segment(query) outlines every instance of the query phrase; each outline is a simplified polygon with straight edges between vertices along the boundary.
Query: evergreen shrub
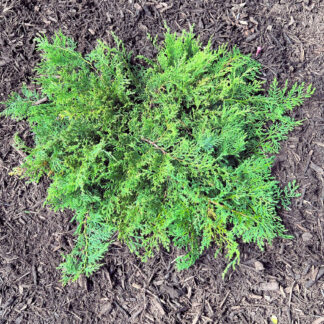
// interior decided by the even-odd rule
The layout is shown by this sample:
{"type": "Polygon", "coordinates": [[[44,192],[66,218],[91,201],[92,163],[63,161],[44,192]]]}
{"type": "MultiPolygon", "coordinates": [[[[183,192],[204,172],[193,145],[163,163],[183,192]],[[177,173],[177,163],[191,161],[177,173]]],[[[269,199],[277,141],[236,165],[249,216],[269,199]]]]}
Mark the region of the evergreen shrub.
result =
{"type": "Polygon", "coordinates": [[[76,42],[59,32],[50,41],[45,37],[37,37],[37,47],[43,57],[36,69],[35,84],[39,90],[33,91],[23,85],[22,94],[13,93],[6,103],[5,115],[19,120],[27,119],[34,135],[35,145],[31,147],[17,143],[27,154],[23,164],[14,171],[37,183],[43,176],[51,179],[46,202],[56,210],[72,209],[75,213],[73,219],[77,224],[75,246],[61,265],[64,283],[78,278],[80,274],[90,275],[100,267],[100,261],[116,236],[144,261],[155,253],[161,246],[168,250],[171,244],[180,249],[181,255],[176,260],[177,269],[185,269],[193,265],[202,253],[213,244],[217,252],[225,251],[228,264],[223,273],[240,261],[239,242],[254,242],[261,248],[276,237],[289,237],[277,213],[278,208],[288,206],[290,198],[295,195],[296,185],[290,185],[283,190],[271,174],[271,167],[282,140],[299,123],[286,114],[313,94],[313,87],[294,84],[289,90],[287,82],[281,89],[275,79],[266,92],[260,77],[261,65],[249,56],[241,54],[237,47],[230,50],[224,45],[213,51],[210,41],[204,48],[191,31],[178,36],[167,31],[164,42],[158,49],[158,55],[152,60],[139,56],[136,64],[121,42],[115,37],[116,47],[112,48],[100,40],[94,50],[84,56],[76,50],[76,42]]]}

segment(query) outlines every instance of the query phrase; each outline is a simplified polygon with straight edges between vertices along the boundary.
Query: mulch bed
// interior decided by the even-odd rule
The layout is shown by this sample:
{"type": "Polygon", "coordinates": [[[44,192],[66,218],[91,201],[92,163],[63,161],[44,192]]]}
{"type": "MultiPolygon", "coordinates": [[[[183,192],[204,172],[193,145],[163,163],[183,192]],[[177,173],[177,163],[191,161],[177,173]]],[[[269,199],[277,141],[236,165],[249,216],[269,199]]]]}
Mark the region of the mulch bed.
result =
{"type": "Polygon", "coordinates": [[[48,184],[46,179],[37,185],[9,175],[13,167],[21,163],[23,156],[12,147],[12,138],[15,133],[28,140],[31,136],[25,123],[17,123],[3,117],[0,121],[0,323],[223,323],[271,323],[271,316],[277,316],[279,323],[323,323],[319,320],[324,314],[324,107],[324,6],[322,0],[231,0],[162,1],[106,0],[2,0],[0,4],[0,101],[5,100],[11,91],[18,91],[23,82],[30,83],[33,74],[32,70],[40,57],[35,51],[34,37],[40,32],[50,36],[59,29],[79,42],[79,51],[87,52],[94,47],[98,38],[112,44],[110,32],[114,31],[134,53],[154,57],[155,51],[147,38],[147,32],[163,40],[164,20],[172,31],[180,31],[194,25],[194,30],[205,44],[211,36],[214,47],[225,42],[255,56],[257,46],[263,47],[257,58],[264,65],[263,76],[268,82],[276,76],[282,84],[285,80],[312,83],[317,89],[315,95],[292,114],[305,122],[289,136],[275,162],[273,173],[283,185],[295,178],[300,186],[301,197],[294,200],[290,211],[279,213],[294,240],[278,239],[262,252],[253,245],[242,246],[242,260],[240,265],[222,281],[221,274],[226,262],[220,257],[214,260],[212,248],[189,270],[176,272],[173,261],[178,251],[161,251],[144,265],[121,244],[116,243],[110,249],[100,270],[90,278],[83,277],[74,283],[62,288],[58,267],[61,260],[60,253],[70,251],[73,244],[74,225],[69,222],[70,212],[56,213],[43,206],[48,184]]]}

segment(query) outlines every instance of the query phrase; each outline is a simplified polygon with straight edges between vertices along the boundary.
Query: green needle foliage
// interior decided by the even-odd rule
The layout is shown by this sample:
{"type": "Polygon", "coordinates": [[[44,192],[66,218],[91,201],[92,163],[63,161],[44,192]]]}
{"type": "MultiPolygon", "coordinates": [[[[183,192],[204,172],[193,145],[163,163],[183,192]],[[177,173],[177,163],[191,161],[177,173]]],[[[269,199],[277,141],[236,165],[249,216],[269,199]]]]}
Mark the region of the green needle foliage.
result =
{"type": "Polygon", "coordinates": [[[275,79],[266,95],[258,76],[262,66],[249,56],[244,55],[236,48],[230,51],[224,45],[213,51],[210,42],[204,49],[191,31],[178,36],[167,31],[164,42],[156,58],[152,60],[141,57],[143,65],[131,63],[131,54],[126,51],[122,43],[115,37],[116,47],[112,48],[100,41],[95,49],[85,56],[76,51],[76,45],[73,40],[58,32],[51,41],[44,37],[37,38],[38,49],[42,54],[35,81],[40,91],[29,91],[25,85],[21,95],[14,93],[6,103],[5,115],[18,119],[27,119],[35,136],[35,147],[19,144],[28,154],[23,164],[15,172],[37,182],[44,176],[51,178],[46,202],[56,210],[73,209],[75,213],[74,219],[77,223],[75,247],[61,265],[64,283],[78,278],[80,274],[90,275],[100,267],[100,262],[114,238],[114,234],[144,261],[162,246],[167,249],[173,244],[184,253],[176,260],[178,269],[185,269],[192,265],[208,247],[215,243],[216,251],[225,250],[228,261],[226,270],[240,261],[239,242],[254,242],[261,248],[276,237],[288,237],[276,211],[281,204],[287,207],[296,189],[293,184],[281,191],[276,180],[271,176],[272,154],[278,152],[280,143],[299,122],[285,114],[313,94],[314,88],[295,84],[288,91],[287,82],[282,90],[275,79]],[[48,102],[38,104],[45,95],[48,102]]]}

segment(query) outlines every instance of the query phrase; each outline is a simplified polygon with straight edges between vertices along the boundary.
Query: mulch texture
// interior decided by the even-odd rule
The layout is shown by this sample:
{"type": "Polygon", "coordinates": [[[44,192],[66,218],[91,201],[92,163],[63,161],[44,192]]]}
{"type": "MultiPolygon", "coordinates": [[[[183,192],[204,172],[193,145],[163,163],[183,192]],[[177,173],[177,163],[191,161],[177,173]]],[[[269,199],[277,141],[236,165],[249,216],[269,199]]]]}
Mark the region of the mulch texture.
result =
{"type": "Polygon", "coordinates": [[[296,178],[302,195],[294,200],[290,211],[279,213],[294,240],[278,239],[262,252],[252,245],[242,246],[242,263],[222,281],[221,275],[225,262],[221,257],[214,259],[212,248],[189,270],[176,272],[173,261],[178,251],[161,251],[144,265],[121,244],[115,243],[107,254],[102,268],[90,278],[83,278],[72,284],[62,288],[58,267],[61,261],[60,253],[70,251],[73,244],[74,225],[69,222],[72,213],[55,213],[43,206],[48,184],[45,180],[37,185],[8,174],[13,168],[21,163],[24,156],[12,147],[12,138],[16,132],[27,141],[31,139],[27,125],[0,117],[0,323],[194,323],[271,323],[270,316],[276,316],[280,324],[321,322],[320,318],[324,315],[324,52],[324,5],[322,0],[241,0],[152,1],[116,0],[1,0],[0,7],[0,100],[5,100],[12,91],[18,91],[23,82],[30,83],[39,55],[35,50],[34,38],[40,33],[51,35],[59,29],[77,41],[81,52],[85,53],[94,47],[97,39],[102,39],[112,45],[111,31],[115,32],[134,53],[154,57],[155,51],[147,38],[147,33],[158,36],[159,41],[163,40],[164,22],[174,31],[180,32],[194,24],[194,30],[205,44],[210,37],[215,47],[225,42],[255,56],[263,65],[263,77],[270,82],[276,76],[282,84],[288,78],[291,85],[294,81],[312,83],[317,89],[316,94],[292,114],[305,122],[289,136],[275,162],[273,173],[283,185],[296,178]],[[257,46],[262,47],[261,53],[256,56],[257,46]]]}

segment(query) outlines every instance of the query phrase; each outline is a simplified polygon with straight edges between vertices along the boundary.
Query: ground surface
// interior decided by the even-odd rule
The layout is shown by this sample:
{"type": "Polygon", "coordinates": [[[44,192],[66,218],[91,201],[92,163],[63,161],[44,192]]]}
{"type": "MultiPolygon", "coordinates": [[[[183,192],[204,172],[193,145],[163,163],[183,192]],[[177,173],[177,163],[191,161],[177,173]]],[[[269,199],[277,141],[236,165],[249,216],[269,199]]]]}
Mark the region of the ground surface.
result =
{"type": "Polygon", "coordinates": [[[5,99],[11,91],[18,90],[23,82],[30,82],[33,68],[39,59],[33,40],[37,33],[51,34],[60,28],[79,43],[79,50],[86,52],[93,48],[98,37],[111,43],[110,31],[114,31],[135,54],[154,56],[154,50],[146,37],[147,33],[163,35],[163,20],[176,32],[195,24],[195,30],[205,44],[210,36],[214,46],[227,42],[232,46],[236,44],[245,53],[255,54],[258,45],[263,49],[257,58],[264,66],[264,77],[269,80],[277,76],[281,83],[285,80],[311,82],[318,88],[314,97],[294,112],[295,116],[305,120],[303,126],[295,130],[284,145],[272,171],[283,184],[297,178],[302,196],[294,201],[291,211],[280,213],[290,233],[296,236],[294,240],[277,240],[263,252],[251,245],[242,247],[243,260],[240,266],[222,282],[221,275],[224,265],[223,258],[214,259],[212,250],[207,252],[189,271],[176,272],[173,262],[177,251],[160,253],[146,264],[142,264],[122,245],[114,244],[105,258],[103,268],[89,279],[82,278],[78,282],[63,288],[59,282],[60,274],[56,268],[61,261],[60,253],[69,251],[73,243],[73,226],[69,221],[70,213],[55,213],[42,206],[46,193],[46,180],[38,185],[28,184],[7,173],[24,159],[11,145],[15,131],[25,138],[30,137],[26,124],[0,118],[0,323],[207,323],[271,323],[270,316],[275,315],[281,324],[298,323],[323,323],[320,319],[324,314],[324,206],[324,3],[320,0],[253,0],[244,2],[240,0],[153,1],[75,0],[0,0],[0,100],[5,99]]]}

